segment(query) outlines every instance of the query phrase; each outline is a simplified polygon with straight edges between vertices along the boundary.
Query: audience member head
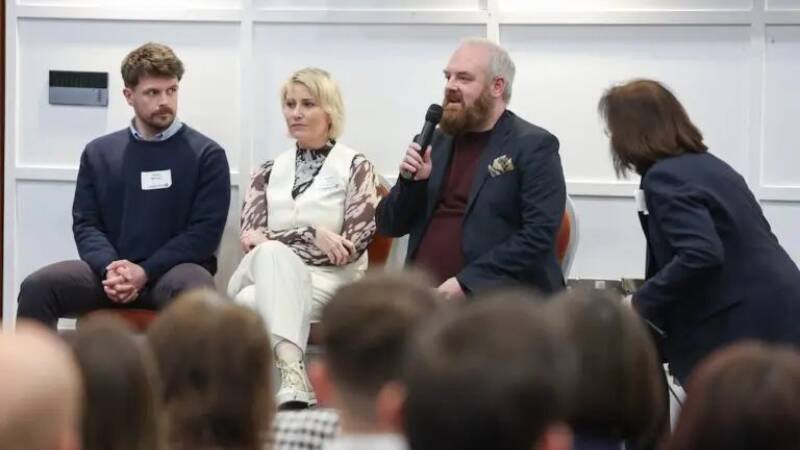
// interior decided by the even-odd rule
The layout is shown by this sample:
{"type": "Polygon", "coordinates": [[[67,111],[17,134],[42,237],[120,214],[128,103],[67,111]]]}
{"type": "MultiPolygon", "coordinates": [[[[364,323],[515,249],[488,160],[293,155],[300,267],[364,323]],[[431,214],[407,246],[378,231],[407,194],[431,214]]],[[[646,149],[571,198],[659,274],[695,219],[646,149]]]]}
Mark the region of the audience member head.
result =
{"type": "Polygon", "coordinates": [[[328,403],[341,411],[343,431],[348,432],[402,432],[401,415],[404,392],[401,383],[403,363],[408,338],[426,318],[436,311],[438,302],[427,278],[417,273],[387,274],[389,273],[368,273],[365,278],[340,288],[323,310],[321,318],[323,357],[311,365],[311,376],[318,396],[323,404],[328,403]]]}
{"type": "Polygon", "coordinates": [[[574,357],[569,346],[564,345],[556,327],[549,323],[540,306],[530,300],[520,300],[516,294],[507,300],[495,292],[489,300],[476,300],[446,316],[441,315],[425,324],[412,340],[405,366],[407,397],[405,406],[406,432],[412,450],[430,450],[448,448],[463,450],[494,450],[569,449],[572,435],[564,424],[571,380],[574,375],[574,357]]]}
{"type": "Polygon", "coordinates": [[[492,128],[510,101],[515,70],[515,66],[507,51],[497,44],[486,39],[469,39],[464,41],[452,55],[444,71],[446,81],[443,105],[443,114],[440,124],[441,129],[448,134],[456,136],[469,132],[486,131],[492,128]]]}
{"type": "Polygon", "coordinates": [[[669,449],[674,450],[780,450],[800,448],[800,353],[793,349],[773,347],[761,343],[745,342],[715,351],[699,365],[690,376],[687,385],[687,397],[683,407],[669,449]]]}
{"type": "Polygon", "coordinates": [[[80,367],[84,386],[83,430],[82,434],[83,450],[160,450],[164,448],[163,426],[158,377],[153,356],[148,347],[141,345],[123,324],[113,319],[101,317],[84,322],[77,331],[69,336],[68,341],[80,367]]]}
{"type": "Polygon", "coordinates": [[[561,326],[567,340],[564,345],[570,345],[577,356],[575,384],[571,395],[570,424],[577,435],[583,438],[598,438],[610,441],[628,440],[635,441],[653,440],[666,417],[664,398],[665,387],[655,348],[649,333],[636,313],[610,294],[599,290],[572,290],[552,299],[546,307],[551,315],[553,322],[561,326]]]}
{"type": "Polygon", "coordinates": [[[280,94],[283,112],[290,135],[298,141],[298,145],[303,148],[318,148],[325,144],[329,139],[337,139],[343,131],[345,114],[343,101],[338,85],[328,72],[318,68],[304,68],[293,73],[282,86],[280,94]]]}
{"type": "Polygon", "coordinates": [[[658,160],[688,152],[701,153],[707,150],[701,132],[691,121],[684,108],[675,96],[663,85],[654,80],[639,79],[609,88],[601,98],[598,109],[606,124],[614,166],[618,176],[625,176],[630,169],[641,175],[658,160]]]}
{"type": "Polygon", "coordinates": [[[18,321],[14,334],[0,334],[0,446],[5,450],[80,450],[80,418],[81,386],[78,368],[67,346],[52,332],[34,324],[18,321]]]}
{"type": "Polygon", "coordinates": [[[264,431],[270,425],[274,412],[274,403],[271,386],[272,353],[269,334],[259,314],[233,302],[211,290],[199,290],[182,295],[160,314],[148,332],[147,339],[155,355],[162,381],[162,397],[169,424],[169,444],[174,449],[199,449],[206,448],[255,450],[259,448],[264,431]]]}

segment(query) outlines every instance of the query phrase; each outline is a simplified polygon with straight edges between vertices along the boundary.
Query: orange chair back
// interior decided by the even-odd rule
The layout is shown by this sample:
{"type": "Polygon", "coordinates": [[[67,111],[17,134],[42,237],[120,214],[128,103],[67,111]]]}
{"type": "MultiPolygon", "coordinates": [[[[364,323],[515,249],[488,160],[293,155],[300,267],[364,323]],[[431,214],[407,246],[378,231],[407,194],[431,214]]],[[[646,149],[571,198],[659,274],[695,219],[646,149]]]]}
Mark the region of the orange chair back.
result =
{"type": "Polygon", "coordinates": [[[556,240],[556,251],[559,264],[563,264],[565,259],[570,242],[571,226],[570,220],[568,214],[565,212],[563,216],[556,240]]]}
{"type": "MultiPolygon", "coordinates": [[[[373,238],[367,249],[369,266],[370,268],[382,266],[385,264],[389,256],[391,250],[393,239],[392,237],[383,235],[376,233],[373,238]]],[[[387,196],[389,192],[389,188],[383,184],[379,184],[377,188],[379,197],[383,198],[387,196]]]]}
{"type": "Polygon", "coordinates": [[[568,277],[577,248],[579,237],[578,220],[574,205],[570,197],[568,196],[566,202],[564,214],[556,238],[556,253],[565,281],[568,277]]]}
{"type": "Polygon", "coordinates": [[[155,319],[157,315],[157,311],[144,309],[99,309],[91,312],[79,318],[76,326],[80,327],[81,323],[89,319],[96,317],[111,317],[119,320],[126,324],[132,331],[142,333],[146,331],[155,319]]]}

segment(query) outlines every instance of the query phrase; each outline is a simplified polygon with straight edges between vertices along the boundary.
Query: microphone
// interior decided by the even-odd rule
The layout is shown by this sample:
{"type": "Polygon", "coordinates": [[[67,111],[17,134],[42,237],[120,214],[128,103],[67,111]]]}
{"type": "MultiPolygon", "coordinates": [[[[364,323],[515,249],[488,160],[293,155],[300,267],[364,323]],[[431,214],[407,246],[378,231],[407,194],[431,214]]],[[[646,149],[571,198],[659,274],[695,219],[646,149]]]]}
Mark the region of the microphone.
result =
{"type": "MultiPolygon", "coordinates": [[[[437,104],[431,104],[426,112],[425,121],[421,132],[414,138],[414,142],[420,145],[420,155],[424,155],[425,150],[430,144],[434,131],[442,116],[443,111],[441,106],[437,104]]],[[[413,179],[414,174],[406,170],[402,170],[399,175],[405,179],[409,180],[413,179]]]]}

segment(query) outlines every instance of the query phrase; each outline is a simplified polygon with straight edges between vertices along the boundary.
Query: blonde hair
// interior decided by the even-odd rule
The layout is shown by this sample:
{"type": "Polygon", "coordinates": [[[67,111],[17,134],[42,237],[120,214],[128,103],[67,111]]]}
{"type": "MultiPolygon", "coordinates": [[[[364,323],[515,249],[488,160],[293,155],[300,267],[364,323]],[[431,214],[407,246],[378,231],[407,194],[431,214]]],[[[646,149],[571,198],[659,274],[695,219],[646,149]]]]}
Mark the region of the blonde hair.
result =
{"type": "Polygon", "coordinates": [[[340,91],[338,85],[328,72],[322,69],[309,67],[294,72],[287,80],[282,87],[280,98],[282,104],[285,100],[289,89],[293,84],[299,84],[307,88],[311,94],[328,116],[330,121],[329,134],[329,138],[334,139],[338,138],[343,132],[344,120],[344,107],[340,91]]]}

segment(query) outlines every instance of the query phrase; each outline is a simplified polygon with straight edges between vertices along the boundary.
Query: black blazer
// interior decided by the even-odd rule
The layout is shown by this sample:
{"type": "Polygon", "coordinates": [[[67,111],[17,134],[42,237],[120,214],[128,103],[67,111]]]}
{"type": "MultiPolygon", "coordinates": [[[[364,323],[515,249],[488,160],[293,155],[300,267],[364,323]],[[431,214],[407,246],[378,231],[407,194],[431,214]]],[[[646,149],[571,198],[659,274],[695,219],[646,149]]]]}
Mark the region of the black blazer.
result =
{"type": "Polygon", "coordinates": [[[643,175],[641,183],[648,213],[639,212],[647,243],[646,281],[634,297],[634,305],[646,319],[666,333],[661,347],[673,373],[683,382],[695,364],[710,351],[736,340],[750,338],[800,344],[800,272],[771,231],[758,203],[741,176],[723,161],[708,153],[687,153],[658,161],[643,175]]]}
{"type": "MultiPolygon", "coordinates": [[[[465,265],[456,278],[470,292],[498,283],[523,283],[534,287],[545,293],[557,291],[564,286],[563,276],[556,256],[554,243],[564,212],[566,197],[565,182],[558,152],[558,139],[547,131],[525,121],[509,111],[505,111],[496,124],[479,162],[471,189],[463,221],[462,247],[465,265]],[[491,177],[488,168],[495,159],[504,156],[510,158],[515,169],[491,177]]],[[[376,213],[377,232],[393,236],[410,234],[407,261],[413,262],[418,246],[436,207],[453,149],[453,138],[437,130],[432,141],[432,174],[426,181],[409,181],[400,177],[388,196],[379,203],[376,213]]]]}

